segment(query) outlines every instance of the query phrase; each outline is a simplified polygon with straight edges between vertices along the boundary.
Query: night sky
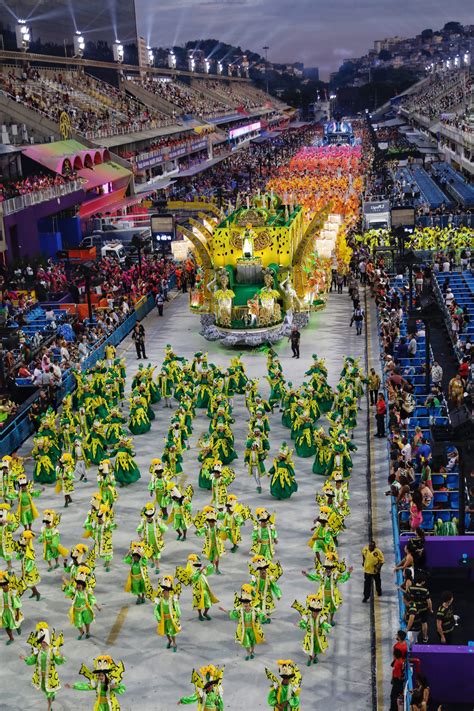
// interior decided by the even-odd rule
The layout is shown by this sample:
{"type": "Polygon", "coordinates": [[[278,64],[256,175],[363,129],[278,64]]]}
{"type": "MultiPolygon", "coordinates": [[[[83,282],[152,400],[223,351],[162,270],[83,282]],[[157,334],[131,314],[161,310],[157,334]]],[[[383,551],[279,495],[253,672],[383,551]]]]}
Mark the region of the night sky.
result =
{"type": "Polygon", "coordinates": [[[139,33],[153,46],[181,45],[188,40],[214,38],[261,53],[262,46],[270,45],[269,59],[276,62],[302,61],[307,66],[319,66],[323,78],[338,68],[343,58],[361,55],[373,46],[373,40],[391,36],[413,37],[425,28],[440,29],[447,21],[454,20],[467,24],[474,22],[473,0],[450,0],[446,2],[431,2],[427,0],[296,0],[136,0],[139,33]]]}

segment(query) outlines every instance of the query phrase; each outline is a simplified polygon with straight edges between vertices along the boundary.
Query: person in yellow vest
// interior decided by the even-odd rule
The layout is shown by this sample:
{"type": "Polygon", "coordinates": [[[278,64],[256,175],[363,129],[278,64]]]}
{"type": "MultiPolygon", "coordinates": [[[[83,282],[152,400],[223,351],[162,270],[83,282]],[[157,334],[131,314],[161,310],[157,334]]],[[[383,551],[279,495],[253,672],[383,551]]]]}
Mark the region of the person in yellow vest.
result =
{"type": "Polygon", "coordinates": [[[362,555],[364,574],[364,587],[363,602],[367,603],[371,596],[374,583],[378,597],[382,595],[381,576],[381,570],[385,561],[383,553],[376,545],[375,541],[369,541],[371,542],[362,549],[362,555]]]}

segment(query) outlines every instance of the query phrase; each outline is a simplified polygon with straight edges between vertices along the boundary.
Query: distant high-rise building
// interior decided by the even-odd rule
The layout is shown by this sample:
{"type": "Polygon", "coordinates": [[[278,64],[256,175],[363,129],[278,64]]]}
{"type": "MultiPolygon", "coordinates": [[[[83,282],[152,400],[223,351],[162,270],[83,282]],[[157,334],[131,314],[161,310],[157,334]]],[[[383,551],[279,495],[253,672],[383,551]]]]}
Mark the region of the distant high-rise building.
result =
{"type": "Polygon", "coordinates": [[[73,43],[73,36],[79,31],[86,41],[96,42],[106,41],[110,48],[114,42],[119,41],[123,44],[137,44],[137,27],[135,5],[135,0],[109,0],[105,2],[97,2],[97,0],[4,0],[0,23],[0,32],[5,29],[15,32],[15,18],[26,20],[31,32],[32,42],[51,43],[61,46],[73,43]],[[12,11],[7,13],[5,6],[12,11]]]}
{"type": "Polygon", "coordinates": [[[315,81],[319,81],[319,68],[317,67],[306,67],[303,71],[304,77],[311,80],[315,81]]]}

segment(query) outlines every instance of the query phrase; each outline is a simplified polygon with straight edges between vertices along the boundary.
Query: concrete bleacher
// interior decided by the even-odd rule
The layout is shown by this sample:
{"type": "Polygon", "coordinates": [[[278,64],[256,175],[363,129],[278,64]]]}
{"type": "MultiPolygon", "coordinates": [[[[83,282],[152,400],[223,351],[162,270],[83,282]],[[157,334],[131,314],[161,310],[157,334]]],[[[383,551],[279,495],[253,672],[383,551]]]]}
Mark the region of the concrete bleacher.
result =
{"type": "Polygon", "coordinates": [[[454,199],[464,207],[469,208],[474,207],[474,185],[470,184],[461,174],[445,162],[432,163],[432,171],[440,183],[454,199]]]}
{"type": "Polygon", "coordinates": [[[425,202],[429,205],[431,209],[436,209],[442,205],[451,205],[451,200],[440,188],[422,167],[418,166],[414,166],[409,170],[419,188],[420,192],[423,196],[425,202]]]}

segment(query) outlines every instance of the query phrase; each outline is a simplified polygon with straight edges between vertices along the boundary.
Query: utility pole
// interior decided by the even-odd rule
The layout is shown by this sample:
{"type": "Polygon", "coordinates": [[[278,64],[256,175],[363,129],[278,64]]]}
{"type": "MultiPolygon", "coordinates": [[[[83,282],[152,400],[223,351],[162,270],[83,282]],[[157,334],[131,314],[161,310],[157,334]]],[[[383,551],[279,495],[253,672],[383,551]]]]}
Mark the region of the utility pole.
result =
{"type": "Polygon", "coordinates": [[[269,93],[269,89],[268,68],[268,54],[269,46],[263,46],[262,50],[263,49],[265,53],[265,68],[266,86],[266,90],[267,96],[269,93]]]}

